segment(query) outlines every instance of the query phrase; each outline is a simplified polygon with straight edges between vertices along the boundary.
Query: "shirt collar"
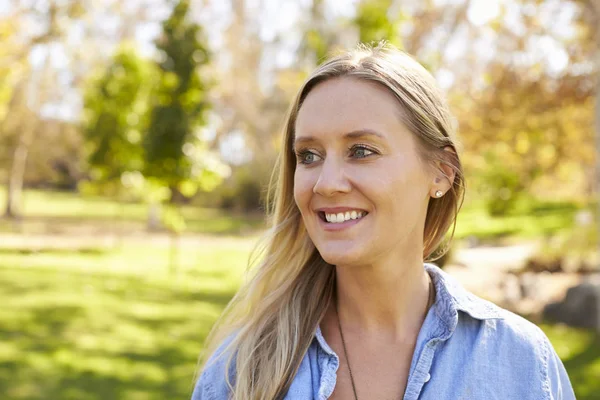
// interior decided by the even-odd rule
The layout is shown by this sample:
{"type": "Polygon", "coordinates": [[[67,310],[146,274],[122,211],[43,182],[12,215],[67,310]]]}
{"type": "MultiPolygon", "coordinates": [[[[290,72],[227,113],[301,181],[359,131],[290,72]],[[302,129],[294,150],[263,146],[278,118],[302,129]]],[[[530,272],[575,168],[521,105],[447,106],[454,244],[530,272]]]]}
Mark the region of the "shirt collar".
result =
{"type": "Polygon", "coordinates": [[[437,315],[450,335],[456,329],[458,322],[458,311],[461,311],[478,320],[495,319],[502,318],[501,309],[489,301],[480,298],[468,291],[454,278],[434,264],[426,263],[423,265],[432,278],[436,289],[436,300],[433,307],[437,315]]]}
{"type": "MultiPolygon", "coordinates": [[[[435,265],[430,263],[425,263],[424,268],[429,273],[433,280],[436,290],[436,299],[432,308],[438,318],[438,327],[441,329],[433,335],[446,339],[452,335],[458,323],[458,312],[461,311],[478,320],[497,319],[503,318],[499,307],[488,301],[480,298],[468,291],[453,277],[435,265]]],[[[336,355],[326,342],[318,324],[315,337],[323,350],[330,355],[336,355]]]]}

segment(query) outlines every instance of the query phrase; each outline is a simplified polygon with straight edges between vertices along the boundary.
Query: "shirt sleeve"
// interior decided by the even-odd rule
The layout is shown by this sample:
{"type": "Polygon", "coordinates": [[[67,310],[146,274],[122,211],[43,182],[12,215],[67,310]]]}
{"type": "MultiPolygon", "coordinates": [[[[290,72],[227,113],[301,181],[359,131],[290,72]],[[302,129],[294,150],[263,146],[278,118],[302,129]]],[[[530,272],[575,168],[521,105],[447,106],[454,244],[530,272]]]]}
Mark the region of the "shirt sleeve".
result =
{"type": "MultiPolygon", "coordinates": [[[[193,391],[191,400],[224,400],[231,397],[230,387],[226,379],[226,366],[228,358],[228,353],[224,353],[227,346],[235,336],[231,335],[224,342],[219,345],[217,349],[209,358],[201,374],[196,383],[193,391]]],[[[228,372],[230,377],[235,381],[235,358],[229,367],[228,372]]]]}
{"type": "Polygon", "coordinates": [[[208,400],[207,396],[203,394],[204,388],[204,380],[205,374],[203,373],[198,379],[194,388],[192,395],[191,400],[208,400]]]}
{"type": "Polygon", "coordinates": [[[546,336],[545,341],[548,353],[548,359],[547,372],[549,391],[550,393],[549,400],[576,400],[575,395],[566,370],[561,360],[558,356],[548,339],[546,336]]]}
{"type": "Polygon", "coordinates": [[[230,398],[231,393],[229,392],[229,388],[225,380],[223,360],[205,369],[197,381],[192,395],[191,400],[224,400],[230,398]]]}

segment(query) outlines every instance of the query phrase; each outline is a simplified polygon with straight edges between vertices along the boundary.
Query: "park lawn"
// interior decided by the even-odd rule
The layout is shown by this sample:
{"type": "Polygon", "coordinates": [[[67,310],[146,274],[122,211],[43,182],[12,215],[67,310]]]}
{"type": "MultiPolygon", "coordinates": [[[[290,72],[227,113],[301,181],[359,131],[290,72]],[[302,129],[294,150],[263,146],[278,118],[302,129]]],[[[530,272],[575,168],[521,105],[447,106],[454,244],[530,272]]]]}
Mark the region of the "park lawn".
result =
{"type": "Polygon", "coordinates": [[[600,334],[588,330],[571,328],[561,324],[553,325],[543,324],[539,325],[549,338],[553,345],[557,353],[562,359],[576,393],[576,398],[580,400],[596,400],[600,399],[600,334]]]}
{"type": "MultiPolygon", "coordinates": [[[[23,199],[21,208],[22,220],[15,222],[0,219],[0,232],[21,232],[29,234],[67,233],[83,225],[88,227],[95,232],[120,232],[143,231],[146,227],[149,211],[148,205],[143,203],[121,202],[111,198],[95,196],[86,196],[71,192],[49,191],[28,189],[23,191],[23,199]]],[[[251,215],[223,210],[202,208],[191,205],[184,205],[179,208],[186,222],[186,232],[194,233],[228,235],[243,234],[263,229],[265,222],[264,214],[256,213],[251,215]]],[[[5,209],[6,196],[4,187],[0,185],[0,213],[5,209]]]]}
{"type": "MultiPolygon", "coordinates": [[[[241,282],[248,254],[257,238],[231,238],[207,238],[196,243],[183,243],[177,270],[173,273],[168,267],[168,248],[164,242],[143,246],[138,243],[125,243],[113,252],[100,249],[96,252],[56,251],[29,253],[6,249],[0,250],[0,344],[0,392],[5,400],[57,399],[66,400],[132,399],[184,399],[190,396],[198,355],[208,331],[241,282]]],[[[600,337],[588,331],[568,328],[558,325],[542,325],[568,369],[579,399],[600,399],[600,337]]]]}
{"type": "Polygon", "coordinates": [[[150,246],[126,245],[115,252],[48,252],[25,254],[4,249],[0,253],[0,341],[0,391],[2,399],[71,399],[75,400],[118,399],[184,399],[190,396],[197,359],[205,337],[218,315],[234,293],[240,282],[250,245],[248,240],[225,238],[182,248],[178,271],[168,272],[168,247],[157,245],[150,246]]]}
{"type": "Polygon", "coordinates": [[[455,233],[455,238],[462,239],[469,237],[474,237],[481,241],[496,240],[502,238],[512,238],[518,241],[551,236],[568,230],[574,226],[574,221],[577,213],[586,207],[585,201],[577,202],[542,200],[538,200],[530,198],[519,203],[514,210],[503,216],[492,216],[488,213],[484,203],[480,201],[473,201],[466,203],[459,213],[455,233]]]}
{"type": "MultiPolygon", "coordinates": [[[[0,232],[13,231],[28,233],[59,233],[82,225],[95,226],[99,232],[136,231],[144,230],[148,214],[148,205],[139,203],[121,203],[113,199],[94,196],[85,196],[69,192],[33,190],[24,190],[22,211],[25,218],[19,224],[0,219],[0,232]]],[[[573,202],[529,199],[521,201],[510,214],[501,216],[491,216],[487,213],[484,202],[472,200],[467,201],[459,214],[455,236],[458,240],[473,236],[480,240],[495,240],[500,238],[531,239],[557,234],[572,227],[576,213],[585,207],[585,201],[573,202]]],[[[180,208],[186,221],[186,232],[194,233],[236,235],[265,229],[265,218],[260,212],[250,215],[215,209],[208,209],[187,205],[180,208]]],[[[3,210],[5,201],[4,188],[0,186],[0,210],[3,210]]]]}

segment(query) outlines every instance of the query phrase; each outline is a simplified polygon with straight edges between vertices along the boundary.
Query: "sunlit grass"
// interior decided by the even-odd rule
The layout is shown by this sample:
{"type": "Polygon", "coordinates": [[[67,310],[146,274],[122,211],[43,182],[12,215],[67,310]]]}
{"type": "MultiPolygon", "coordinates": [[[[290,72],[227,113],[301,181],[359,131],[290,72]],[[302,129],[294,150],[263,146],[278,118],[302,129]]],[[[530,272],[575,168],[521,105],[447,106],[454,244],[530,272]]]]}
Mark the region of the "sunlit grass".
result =
{"type": "MultiPolygon", "coordinates": [[[[241,283],[249,252],[258,239],[256,234],[242,239],[238,233],[263,227],[262,218],[230,215],[221,211],[183,207],[190,231],[221,234],[198,238],[182,236],[176,258],[176,268],[171,268],[171,256],[168,237],[158,235],[140,240],[115,235],[112,241],[91,240],[83,246],[58,248],[44,245],[0,246],[0,398],[10,400],[59,399],[95,400],[104,399],[162,399],[189,398],[198,356],[208,331],[241,283]]],[[[129,223],[143,230],[147,211],[145,205],[125,204],[99,198],[84,198],[71,194],[36,191],[25,191],[26,233],[52,233],[55,224],[110,227],[114,224],[129,223]]],[[[574,204],[528,204],[528,211],[493,219],[479,205],[463,209],[457,228],[458,238],[474,235],[484,238],[539,236],[571,226],[577,208],[574,204]]],[[[542,325],[568,370],[579,399],[599,399],[600,341],[597,334],[558,326],[542,325]]],[[[13,222],[2,221],[0,231],[14,231],[13,222]]]]}
{"type": "MultiPolygon", "coordinates": [[[[168,269],[168,250],[165,246],[145,247],[125,244],[122,248],[106,254],[50,253],[29,254],[0,252],[0,358],[0,390],[3,399],[25,400],[42,399],[160,399],[189,397],[198,355],[208,331],[241,282],[248,254],[256,239],[229,239],[222,240],[209,239],[194,246],[187,243],[182,247],[181,262],[175,274],[168,269]]],[[[600,389],[596,378],[600,369],[600,342],[597,335],[587,331],[549,325],[542,325],[564,361],[580,399],[596,399],[600,389]]]]}
{"type": "Polygon", "coordinates": [[[482,202],[471,202],[463,207],[458,215],[455,237],[461,239],[470,236],[485,240],[499,238],[515,238],[524,239],[537,238],[555,234],[568,229],[574,225],[575,214],[583,207],[577,203],[544,201],[530,199],[520,204],[517,209],[506,215],[498,216],[490,216],[482,202]]]}
{"type": "Polygon", "coordinates": [[[588,330],[571,328],[564,325],[547,325],[545,324],[540,326],[549,337],[557,353],[563,361],[575,390],[577,399],[595,400],[600,399],[600,334],[588,330]]]}
{"type": "Polygon", "coordinates": [[[109,253],[96,255],[59,252],[25,254],[7,251],[0,253],[0,339],[0,391],[2,399],[150,399],[189,398],[198,356],[206,334],[239,285],[253,241],[230,238],[226,240],[210,240],[193,246],[187,243],[182,246],[180,262],[175,272],[168,268],[168,248],[164,246],[149,247],[125,244],[122,248],[109,253]]]}
{"type": "MultiPolygon", "coordinates": [[[[74,193],[53,191],[31,190],[24,190],[20,212],[25,218],[17,223],[0,219],[0,231],[16,231],[28,233],[52,233],[61,227],[79,226],[83,224],[94,226],[102,231],[137,230],[145,230],[149,209],[147,204],[140,203],[120,202],[115,199],[93,196],[86,196],[74,193]]],[[[185,219],[187,232],[211,234],[238,234],[263,229],[265,225],[264,218],[260,213],[249,215],[213,209],[202,208],[191,205],[184,205],[179,208],[185,219]]],[[[0,212],[4,210],[6,198],[4,186],[0,186],[0,212]]]]}
{"type": "MultiPolygon", "coordinates": [[[[22,210],[25,220],[18,224],[0,220],[0,231],[14,231],[15,229],[29,233],[41,233],[52,230],[52,225],[67,225],[94,224],[105,231],[125,229],[144,229],[148,215],[148,208],[147,204],[123,203],[113,199],[62,192],[34,190],[25,190],[23,198],[23,206],[22,210]]],[[[466,202],[459,215],[455,237],[459,239],[471,236],[481,239],[491,239],[507,237],[532,238],[554,234],[574,226],[574,216],[583,206],[574,202],[562,202],[527,199],[520,202],[510,214],[495,217],[489,215],[482,201],[466,202]]],[[[263,229],[265,225],[264,217],[259,213],[252,215],[246,215],[219,210],[201,208],[190,205],[180,207],[185,218],[188,232],[215,234],[238,234],[263,229]]],[[[4,208],[4,188],[0,186],[0,211],[4,208]]]]}

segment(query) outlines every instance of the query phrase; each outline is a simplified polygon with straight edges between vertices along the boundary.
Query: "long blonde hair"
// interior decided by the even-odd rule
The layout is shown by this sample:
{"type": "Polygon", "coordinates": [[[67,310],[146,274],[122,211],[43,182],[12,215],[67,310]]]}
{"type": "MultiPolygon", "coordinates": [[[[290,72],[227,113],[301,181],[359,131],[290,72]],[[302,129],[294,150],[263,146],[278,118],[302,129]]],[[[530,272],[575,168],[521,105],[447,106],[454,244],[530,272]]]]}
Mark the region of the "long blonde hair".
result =
{"type": "Polygon", "coordinates": [[[439,168],[439,161],[448,165],[456,172],[450,190],[443,197],[430,199],[425,222],[423,258],[426,262],[438,258],[445,253],[444,238],[450,226],[454,224],[464,196],[464,184],[462,168],[458,155],[453,122],[450,112],[431,75],[408,55],[385,43],[372,47],[361,45],[356,49],[331,58],[316,69],[301,87],[289,111],[283,136],[283,146],[269,188],[268,212],[271,228],[260,249],[254,275],[240,289],[228,305],[207,339],[207,353],[211,354],[229,337],[233,337],[219,354],[228,354],[225,371],[233,400],[278,399],[285,396],[331,300],[335,281],[335,267],[323,260],[308,235],[293,196],[294,176],[296,161],[293,151],[294,129],[298,112],[308,93],[321,82],[340,76],[349,76],[376,82],[391,91],[396,97],[406,125],[419,140],[419,155],[430,166],[439,168]],[[229,376],[228,372],[235,364],[235,376],[229,376]],[[455,151],[443,151],[448,146],[455,151]]]}

